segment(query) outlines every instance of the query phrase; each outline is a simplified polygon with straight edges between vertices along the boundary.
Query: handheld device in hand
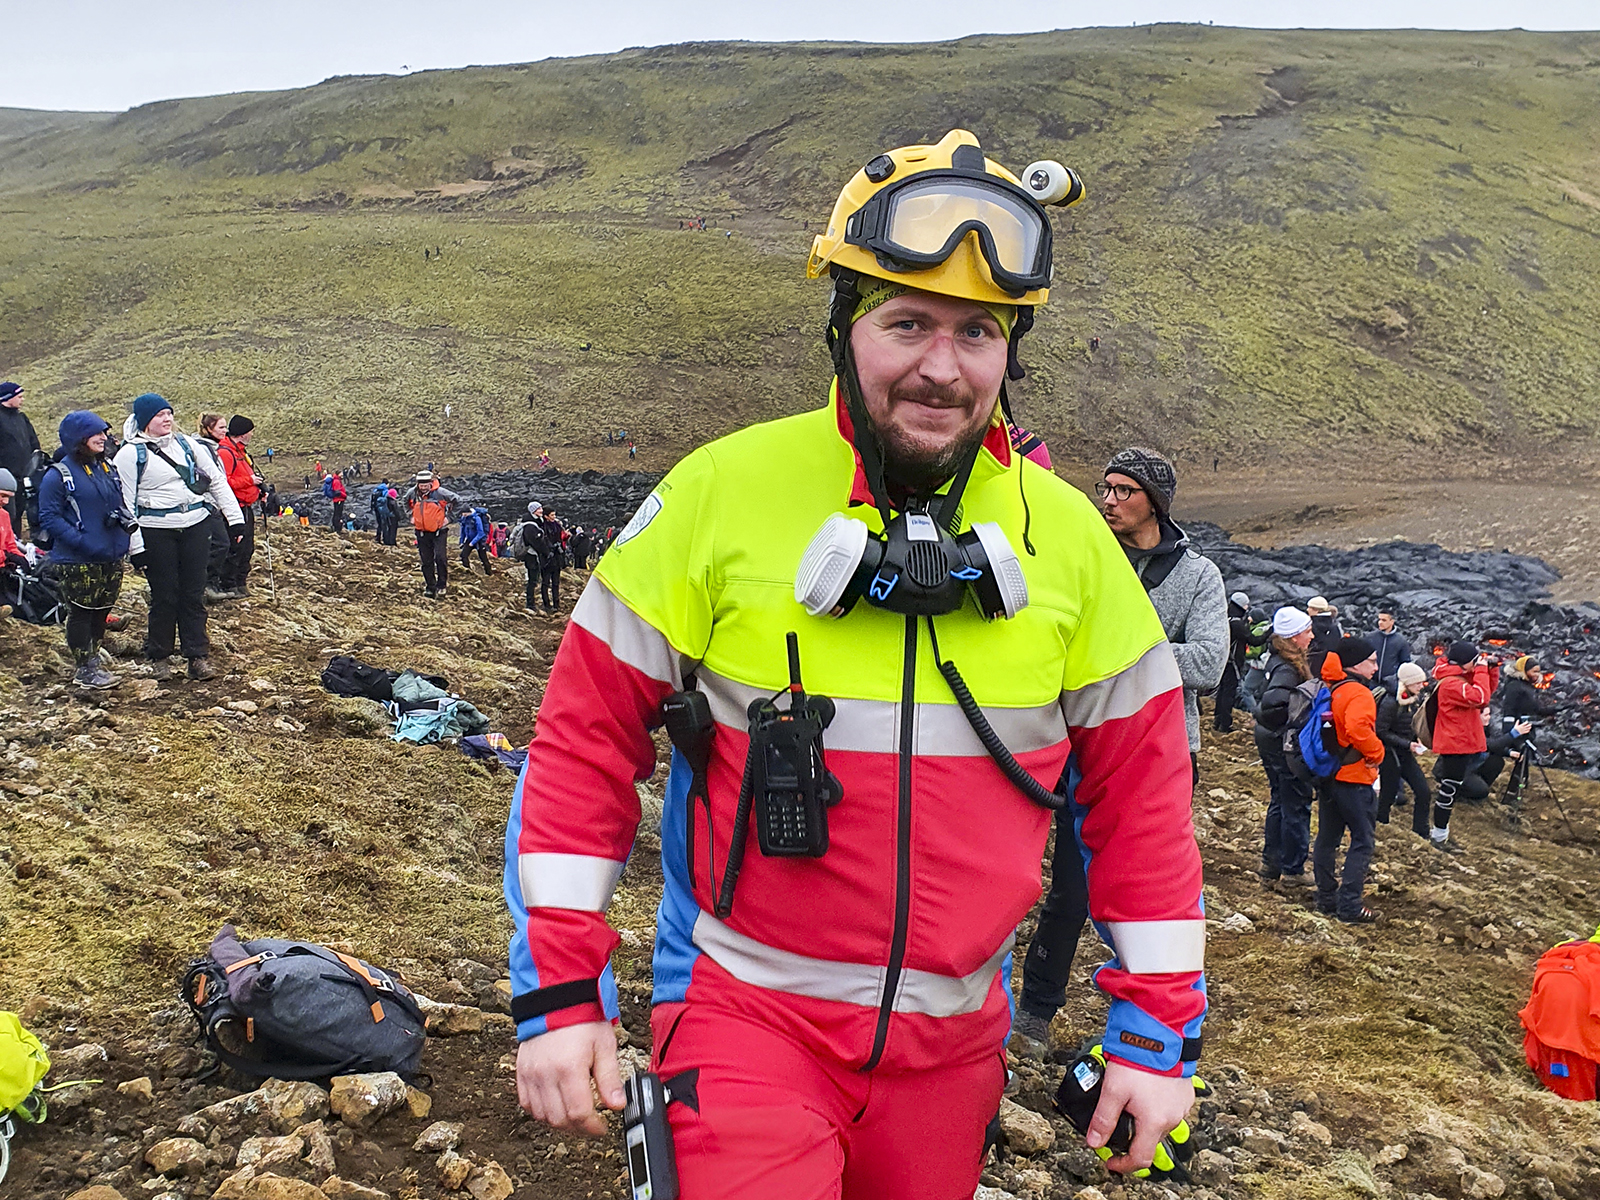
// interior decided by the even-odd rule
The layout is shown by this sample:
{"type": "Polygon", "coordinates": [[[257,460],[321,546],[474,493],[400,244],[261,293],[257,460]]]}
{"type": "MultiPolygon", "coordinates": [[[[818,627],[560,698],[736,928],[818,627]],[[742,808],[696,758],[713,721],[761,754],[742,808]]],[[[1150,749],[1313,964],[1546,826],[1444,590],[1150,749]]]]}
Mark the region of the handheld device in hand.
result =
{"type": "Polygon", "coordinates": [[[677,1200],[679,1192],[671,1132],[666,1115],[668,1097],[660,1077],[653,1072],[633,1075],[623,1080],[625,1099],[623,1114],[625,1152],[628,1164],[632,1200],[677,1200]]]}
{"type": "MultiPolygon", "coordinates": [[[[1079,1056],[1067,1069],[1054,1101],[1056,1109],[1071,1122],[1080,1135],[1086,1135],[1099,1102],[1105,1073],[1105,1061],[1090,1052],[1079,1056]]],[[[1118,1155],[1128,1153],[1134,1134],[1134,1119],[1124,1110],[1104,1149],[1118,1155]]]]}

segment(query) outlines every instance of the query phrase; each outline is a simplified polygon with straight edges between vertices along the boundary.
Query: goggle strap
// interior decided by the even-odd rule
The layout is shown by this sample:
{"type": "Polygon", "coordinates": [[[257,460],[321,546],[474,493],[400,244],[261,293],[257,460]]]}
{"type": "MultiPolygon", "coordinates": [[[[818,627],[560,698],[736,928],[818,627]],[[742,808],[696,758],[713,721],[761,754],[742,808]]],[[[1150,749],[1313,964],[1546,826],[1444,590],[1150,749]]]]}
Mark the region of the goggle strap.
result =
{"type": "Polygon", "coordinates": [[[833,272],[833,292],[828,323],[827,337],[836,377],[844,390],[847,409],[851,419],[854,446],[860,458],[868,487],[885,526],[890,522],[890,510],[881,448],[873,432],[865,409],[849,335],[855,309],[860,300],[856,272],[836,267],[833,272]]]}
{"type": "MultiPolygon", "coordinates": [[[[1012,381],[1019,381],[1026,375],[1026,369],[1018,357],[1019,341],[1034,325],[1034,310],[1032,305],[1018,305],[1009,340],[1008,349],[1007,378],[1012,381]]],[[[1006,403],[1004,387],[1001,388],[1002,403],[1006,403]]],[[[1010,417],[1009,406],[1005,414],[1010,417]]]]}

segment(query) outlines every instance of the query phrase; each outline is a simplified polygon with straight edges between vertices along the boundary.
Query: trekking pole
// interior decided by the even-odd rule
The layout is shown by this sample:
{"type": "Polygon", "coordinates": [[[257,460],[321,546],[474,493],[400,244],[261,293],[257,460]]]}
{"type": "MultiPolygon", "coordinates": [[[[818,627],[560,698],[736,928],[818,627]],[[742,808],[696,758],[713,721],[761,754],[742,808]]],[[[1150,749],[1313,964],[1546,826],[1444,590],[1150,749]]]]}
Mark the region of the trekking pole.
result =
{"type": "Polygon", "coordinates": [[[273,606],[277,606],[277,600],[272,548],[270,537],[270,527],[268,515],[263,510],[263,540],[266,551],[269,582],[273,606]]]}

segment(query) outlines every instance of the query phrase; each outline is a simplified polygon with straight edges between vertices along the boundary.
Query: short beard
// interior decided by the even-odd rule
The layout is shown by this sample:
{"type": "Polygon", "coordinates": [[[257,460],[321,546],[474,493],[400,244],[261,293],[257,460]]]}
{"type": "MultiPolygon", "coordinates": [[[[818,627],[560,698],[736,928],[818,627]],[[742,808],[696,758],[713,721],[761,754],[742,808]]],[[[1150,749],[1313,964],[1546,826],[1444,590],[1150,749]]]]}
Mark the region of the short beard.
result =
{"type": "Polygon", "coordinates": [[[930,451],[894,428],[884,429],[873,423],[873,432],[882,452],[886,479],[915,495],[930,496],[943,484],[954,476],[968,458],[975,455],[988,433],[989,423],[986,419],[967,433],[947,445],[930,451]]]}

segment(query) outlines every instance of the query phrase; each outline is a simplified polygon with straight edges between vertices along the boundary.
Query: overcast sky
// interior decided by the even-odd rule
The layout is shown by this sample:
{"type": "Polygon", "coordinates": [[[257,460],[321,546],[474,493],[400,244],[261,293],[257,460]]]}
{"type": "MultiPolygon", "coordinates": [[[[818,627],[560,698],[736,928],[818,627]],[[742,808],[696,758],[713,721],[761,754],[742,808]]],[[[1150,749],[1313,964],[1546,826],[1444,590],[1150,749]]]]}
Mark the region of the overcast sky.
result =
{"type": "Polygon", "coordinates": [[[1004,5],[977,5],[968,0],[874,0],[761,3],[750,0],[603,0],[587,3],[561,0],[137,0],[7,0],[3,8],[4,68],[0,72],[0,106],[113,111],[163,98],[306,86],[336,74],[387,73],[606,52],[632,46],[711,40],[930,41],[981,33],[1005,33],[1176,20],[1256,27],[1493,29],[1514,23],[1530,29],[1600,29],[1600,0],[1327,0],[1014,0],[1004,5]]]}

